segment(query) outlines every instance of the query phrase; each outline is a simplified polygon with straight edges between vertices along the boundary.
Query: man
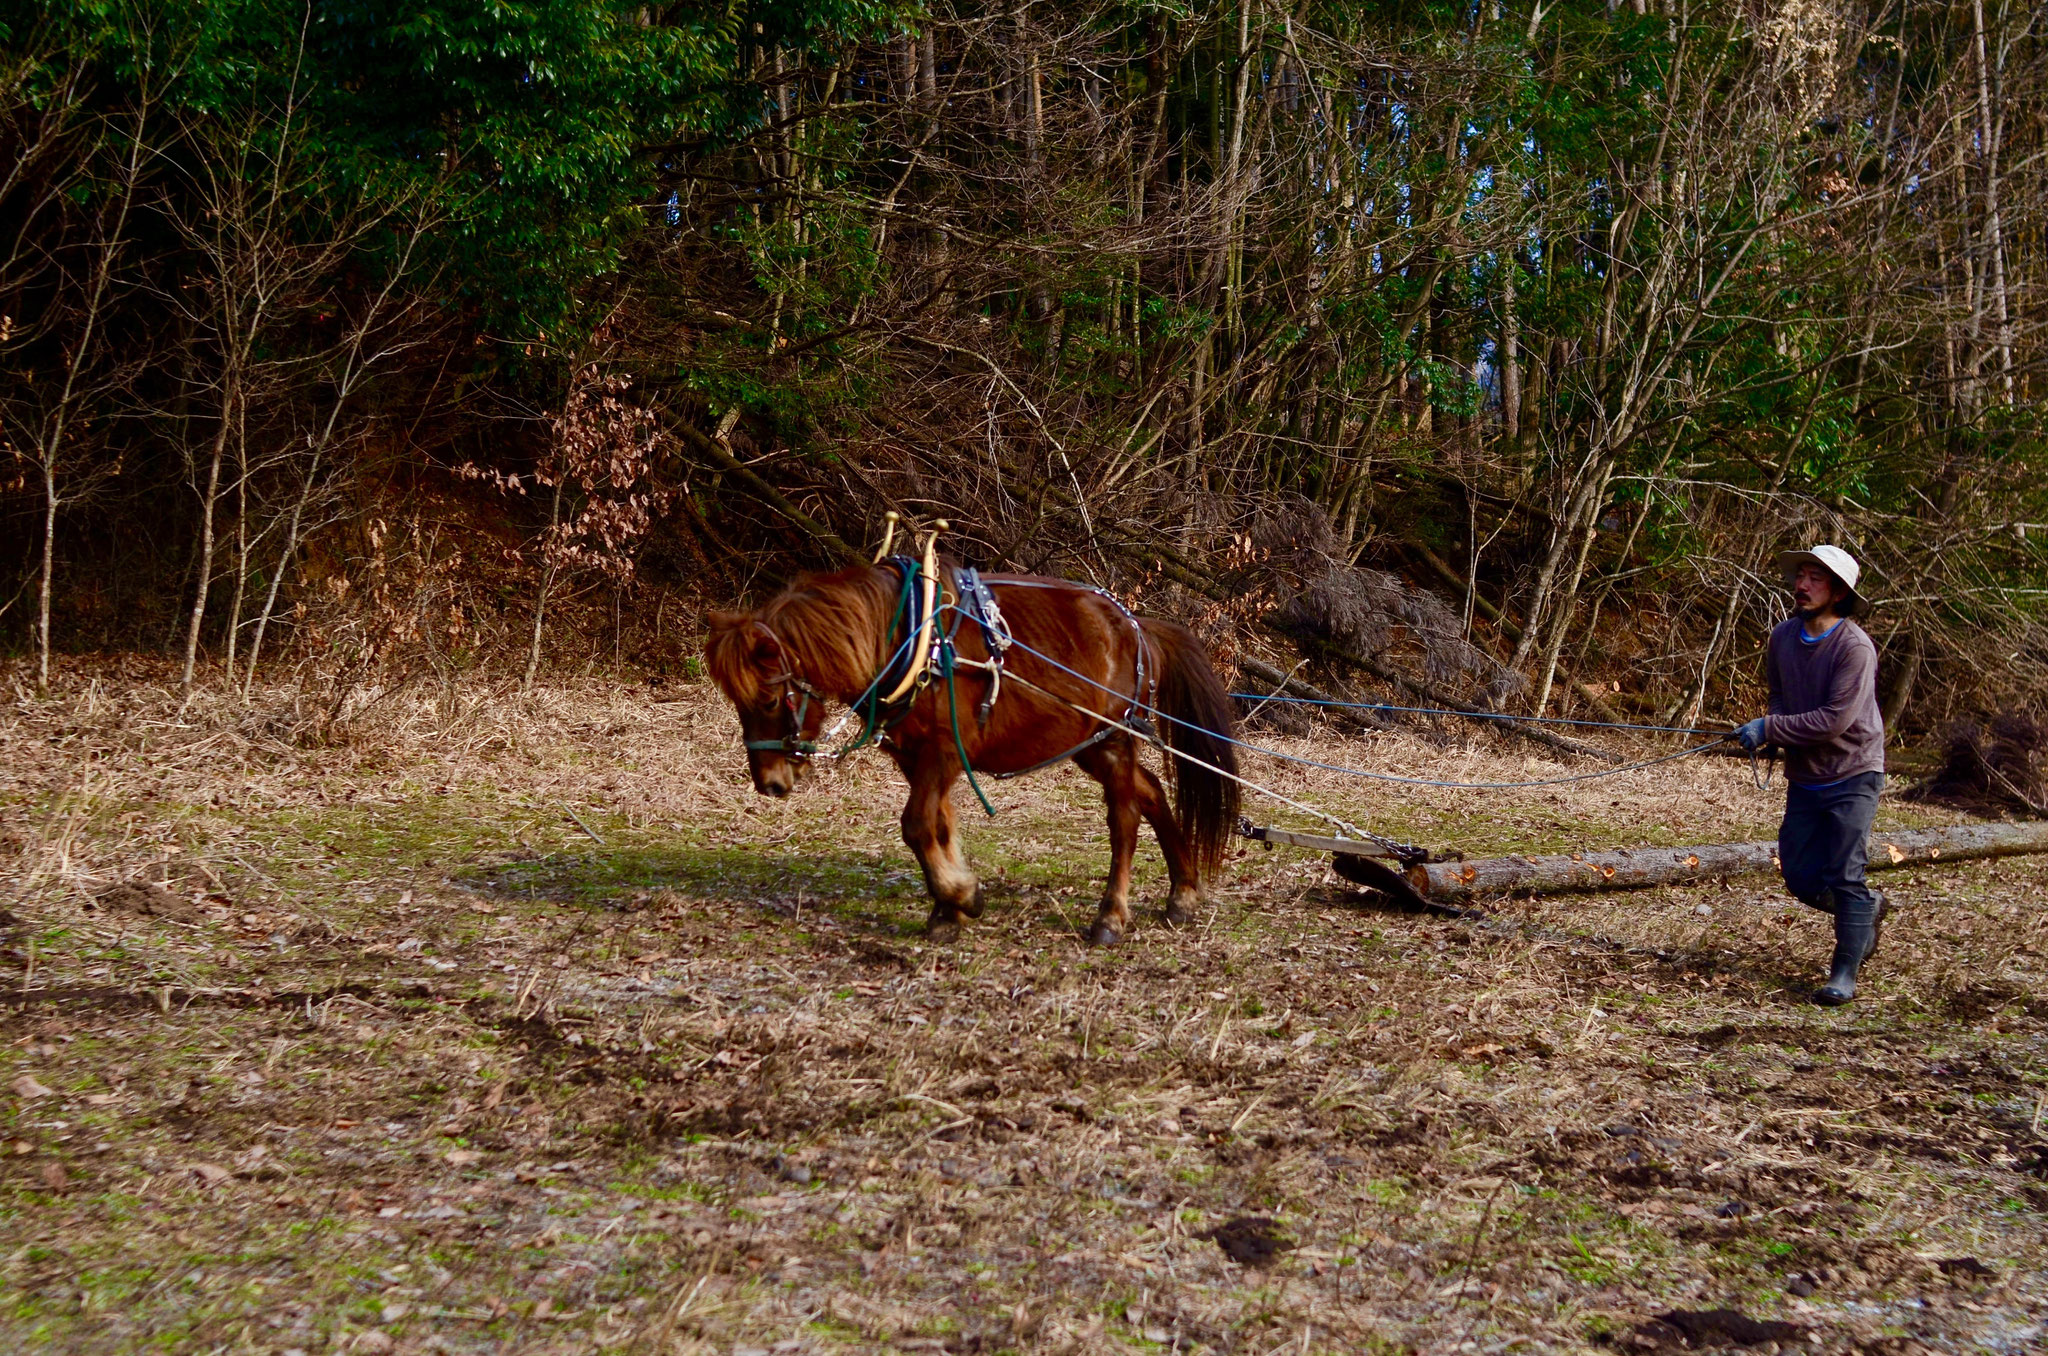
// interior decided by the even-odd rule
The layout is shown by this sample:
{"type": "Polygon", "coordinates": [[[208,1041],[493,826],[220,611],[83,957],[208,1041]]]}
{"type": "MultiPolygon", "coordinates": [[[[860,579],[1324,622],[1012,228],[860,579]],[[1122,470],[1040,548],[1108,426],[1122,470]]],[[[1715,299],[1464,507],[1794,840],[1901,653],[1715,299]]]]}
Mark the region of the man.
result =
{"type": "Polygon", "coordinates": [[[1829,980],[1813,995],[1817,1003],[1835,1007],[1852,1001],[1861,964],[1876,950],[1887,903],[1865,885],[1868,835],[1884,780],[1884,731],[1875,688],[1876,650],[1868,634],[1851,618],[1863,608],[1856,589],[1861,567],[1845,550],[1824,544],[1807,551],[1785,552],[1777,558],[1794,597],[1796,614],[1773,629],[1767,650],[1768,714],[1740,726],[1735,735],[1750,752],[1767,745],[1784,749],[1788,799],[1779,837],[1779,861],[1788,889],[1805,904],[1834,914],[1836,937],[1829,980]]]}

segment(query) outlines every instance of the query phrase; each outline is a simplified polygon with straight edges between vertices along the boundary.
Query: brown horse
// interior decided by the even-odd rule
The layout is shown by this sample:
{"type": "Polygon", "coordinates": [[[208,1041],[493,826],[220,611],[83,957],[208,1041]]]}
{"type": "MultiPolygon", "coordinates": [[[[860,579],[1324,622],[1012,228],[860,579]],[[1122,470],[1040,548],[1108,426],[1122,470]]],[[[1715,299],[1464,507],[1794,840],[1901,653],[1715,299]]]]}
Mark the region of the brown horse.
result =
{"type": "Polygon", "coordinates": [[[706,650],[709,672],[739,713],[755,790],[775,798],[790,794],[816,747],[827,699],[854,706],[911,786],[901,821],[903,840],[920,861],[933,903],[927,931],[937,941],[957,939],[960,919],[982,914],[982,890],[959,847],[950,792],[966,761],[975,776],[1011,777],[1070,757],[1105,789],[1112,849],[1111,870],[1089,941],[1100,946],[1118,943],[1132,924],[1128,900],[1139,818],[1153,825],[1171,877],[1164,919],[1185,924],[1238,819],[1231,703],[1199,640],[1177,623],[1133,616],[1106,593],[1065,581],[1021,575],[981,575],[1001,615],[992,629],[960,604],[962,573],[944,566],[932,634],[938,654],[949,631],[958,668],[883,704],[909,670],[915,631],[914,566],[907,560],[803,577],[752,613],[713,613],[706,650]],[[1177,796],[1171,814],[1162,781],[1140,761],[1132,728],[1147,729],[1146,707],[1159,712],[1165,745],[1199,762],[1168,756],[1177,796]],[[1002,655],[1000,669],[988,668],[992,649],[1002,655]]]}

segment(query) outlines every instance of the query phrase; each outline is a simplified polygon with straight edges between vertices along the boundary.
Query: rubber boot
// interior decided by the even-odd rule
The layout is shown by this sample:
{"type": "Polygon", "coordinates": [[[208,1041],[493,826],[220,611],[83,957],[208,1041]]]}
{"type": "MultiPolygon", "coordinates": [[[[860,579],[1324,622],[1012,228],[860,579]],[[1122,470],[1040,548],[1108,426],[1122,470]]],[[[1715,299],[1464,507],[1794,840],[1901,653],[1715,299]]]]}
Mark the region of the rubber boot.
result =
{"type": "Polygon", "coordinates": [[[1836,942],[1832,958],[1830,979],[1814,995],[1814,1002],[1824,1006],[1842,1006],[1854,1000],[1859,969],[1875,949],[1881,908],[1880,899],[1866,894],[1863,899],[1851,901],[1837,896],[1835,918],[1836,942]]]}

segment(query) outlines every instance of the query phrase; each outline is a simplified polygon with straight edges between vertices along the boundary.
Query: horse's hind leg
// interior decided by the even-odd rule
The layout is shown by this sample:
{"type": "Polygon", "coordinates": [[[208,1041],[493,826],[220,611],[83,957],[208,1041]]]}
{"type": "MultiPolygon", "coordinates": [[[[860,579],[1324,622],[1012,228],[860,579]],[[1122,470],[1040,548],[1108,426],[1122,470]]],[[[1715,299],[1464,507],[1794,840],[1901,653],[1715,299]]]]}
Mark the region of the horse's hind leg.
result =
{"type": "Polygon", "coordinates": [[[1194,921],[1194,910],[1200,898],[1200,882],[1193,855],[1173,814],[1162,782],[1151,770],[1134,760],[1134,781],[1143,815],[1153,828],[1166,862],[1169,878],[1169,893],[1162,916],[1170,925],[1181,926],[1194,921]]]}
{"type": "Polygon", "coordinates": [[[1126,737],[1116,737],[1077,756],[1076,763],[1104,787],[1112,855],[1110,869],[1098,915],[1089,933],[1090,944],[1104,946],[1118,944],[1131,928],[1132,916],[1128,903],[1139,820],[1144,813],[1144,789],[1135,774],[1143,772],[1126,737]]]}
{"type": "Polygon", "coordinates": [[[920,768],[911,774],[911,793],[902,815],[902,832],[905,843],[920,862],[933,903],[927,924],[928,935],[937,943],[958,940],[960,918],[977,919],[983,911],[982,889],[959,846],[948,790],[956,775],[950,769],[920,768]]]}

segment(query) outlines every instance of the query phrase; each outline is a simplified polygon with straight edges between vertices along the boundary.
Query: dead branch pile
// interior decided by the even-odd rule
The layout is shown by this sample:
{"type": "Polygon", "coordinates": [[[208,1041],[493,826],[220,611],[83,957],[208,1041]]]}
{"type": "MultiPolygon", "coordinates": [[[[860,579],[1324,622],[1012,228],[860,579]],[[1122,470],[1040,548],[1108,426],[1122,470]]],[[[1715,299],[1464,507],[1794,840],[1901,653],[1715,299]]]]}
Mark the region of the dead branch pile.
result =
{"type": "Polygon", "coordinates": [[[1999,811],[2048,816],[2048,723],[2025,711],[2010,711],[1986,717],[1964,719],[1951,725],[1945,735],[1939,769],[1908,793],[1912,798],[1940,802],[1979,812],[1999,811]]]}
{"type": "Polygon", "coordinates": [[[1464,622],[1442,598],[1391,573],[1354,565],[1334,524],[1320,507],[1298,498],[1287,501],[1259,521],[1249,533],[1250,553],[1269,575],[1265,585],[1279,599],[1274,616],[1287,631],[1335,651],[1370,658],[1390,658],[1405,648],[1419,655],[1421,672],[1431,681],[1474,692],[1482,700],[1496,702],[1521,686],[1517,676],[1471,642],[1464,622]]]}

